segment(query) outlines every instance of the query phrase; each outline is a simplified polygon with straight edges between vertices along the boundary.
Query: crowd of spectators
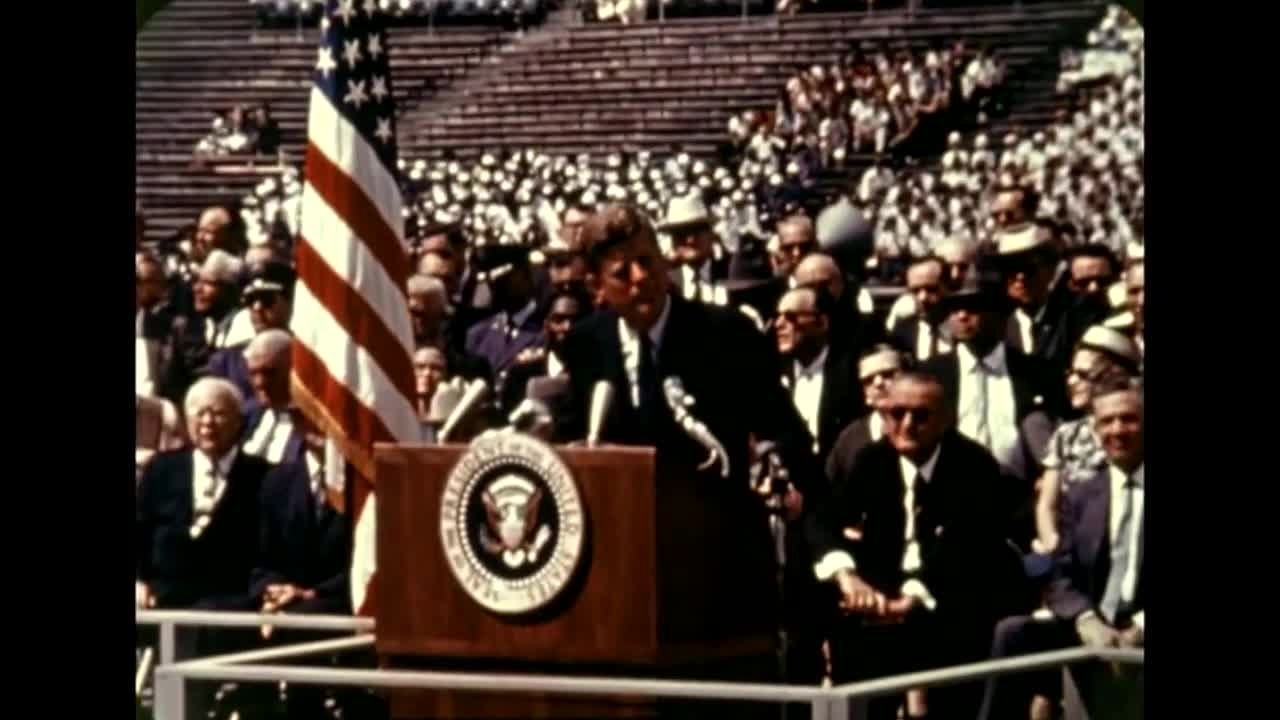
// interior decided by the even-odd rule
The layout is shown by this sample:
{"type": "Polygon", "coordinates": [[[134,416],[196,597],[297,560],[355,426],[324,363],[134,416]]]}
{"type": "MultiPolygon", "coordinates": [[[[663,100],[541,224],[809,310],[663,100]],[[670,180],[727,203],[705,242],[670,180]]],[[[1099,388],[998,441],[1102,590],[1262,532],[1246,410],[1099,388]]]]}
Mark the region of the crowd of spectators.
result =
{"type": "Polygon", "coordinates": [[[225,111],[215,112],[210,134],[197,143],[194,153],[197,158],[208,158],[232,155],[277,155],[281,142],[281,133],[277,121],[272,117],[269,105],[265,103],[240,103],[225,111]]]}
{"type": "MultiPolygon", "coordinates": [[[[1110,29],[1137,62],[1078,91],[1076,109],[1039,133],[1009,133],[993,148],[986,134],[949,134],[939,169],[898,173],[883,163],[868,168],[848,194],[814,213],[801,201],[807,169],[748,157],[737,168],[678,154],[662,161],[643,151],[568,158],[527,151],[483,155],[476,163],[416,160],[402,163],[413,271],[405,287],[413,336],[414,406],[429,443],[476,377],[493,387],[490,402],[452,438],[465,441],[487,428],[516,424],[550,440],[568,440],[557,423],[570,335],[607,302],[593,281],[592,240],[619,203],[634,206],[638,234],[651,227],[662,247],[654,266],[682,302],[728,306],[749,316],[766,340],[768,362],[812,440],[813,460],[826,471],[788,488],[783,512],[788,529],[787,620],[794,682],[848,681],[1060,646],[1142,647],[1144,628],[1142,566],[1144,313],[1143,94],[1140,32],[1109,14],[1110,29]],[[907,291],[882,318],[868,298],[870,276],[904,279],[907,291]],[[815,588],[837,589],[838,602],[815,588]]],[[[288,383],[301,178],[292,168],[232,206],[207,208],[181,236],[155,247],[136,237],[136,601],[139,607],[350,613],[351,527],[326,490],[324,436],[295,406],[288,383]]],[[[1032,674],[1020,679],[887,696],[872,703],[871,716],[1025,718],[1060,699],[1056,678],[1032,674]]],[[[789,83],[787,121],[821,142],[821,128],[794,111],[823,106],[837,89],[827,67],[789,83]]],[[[297,640],[293,633],[182,633],[179,656],[297,640]]],[[[1134,696],[1108,678],[1080,671],[1085,694],[1117,707],[1134,696]]],[[[964,65],[950,57],[952,95],[973,68],[974,97],[988,74],[981,56],[964,65]]],[[[317,710],[325,697],[293,688],[284,702],[317,710]]],[[[202,713],[217,699],[209,689],[193,688],[186,699],[202,713]]],[[[913,63],[897,78],[910,99],[913,63]]],[[[862,72],[836,77],[875,84],[862,72]]]]}
{"type": "MultiPolygon", "coordinates": [[[[455,22],[471,24],[487,22],[522,27],[538,22],[557,4],[556,0],[374,0],[392,24],[415,25],[455,22]]],[[[254,7],[260,27],[292,27],[300,23],[311,25],[318,23],[325,0],[249,0],[249,4],[254,7]]]]}

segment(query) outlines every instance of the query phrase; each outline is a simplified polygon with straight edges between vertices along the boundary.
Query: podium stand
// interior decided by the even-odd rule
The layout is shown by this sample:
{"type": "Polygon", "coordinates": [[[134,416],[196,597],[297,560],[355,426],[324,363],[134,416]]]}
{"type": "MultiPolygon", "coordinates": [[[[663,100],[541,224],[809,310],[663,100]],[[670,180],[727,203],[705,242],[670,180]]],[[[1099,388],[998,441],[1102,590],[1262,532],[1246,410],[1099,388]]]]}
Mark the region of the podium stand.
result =
{"type": "MultiPolygon", "coordinates": [[[[776,642],[774,562],[766,514],[759,499],[745,488],[711,476],[664,471],[651,448],[613,447],[598,449],[555,447],[578,489],[585,517],[582,552],[569,584],[547,605],[525,615],[504,615],[487,610],[467,593],[451,570],[441,539],[441,505],[447,478],[467,446],[378,446],[376,450],[377,532],[376,649],[385,667],[443,670],[757,680],[770,679],[776,642]]],[[[500,694],[423,690],[392,693],[392,718],[589,718],[650,716],[655,712],[652,699],[500,694]]]]}

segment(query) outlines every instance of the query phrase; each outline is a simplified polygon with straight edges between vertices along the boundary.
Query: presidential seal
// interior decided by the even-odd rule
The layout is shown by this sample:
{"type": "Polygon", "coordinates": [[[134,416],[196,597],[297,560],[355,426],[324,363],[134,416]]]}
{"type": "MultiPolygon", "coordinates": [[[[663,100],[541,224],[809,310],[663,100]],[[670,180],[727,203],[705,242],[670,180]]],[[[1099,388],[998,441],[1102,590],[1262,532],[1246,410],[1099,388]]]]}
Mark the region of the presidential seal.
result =
{"type": "Polygon", "coordinates": [[[550,603],[569,584],[583,551],[584,513],[579,492],[566,465],[547,444],[531,436],[517,433],[490,433],[477,438],[448,475],[441,501],[440,528],[443,550],[452,573],[469,596],[486,609],[503,614],[529,613],[550,603]]]}

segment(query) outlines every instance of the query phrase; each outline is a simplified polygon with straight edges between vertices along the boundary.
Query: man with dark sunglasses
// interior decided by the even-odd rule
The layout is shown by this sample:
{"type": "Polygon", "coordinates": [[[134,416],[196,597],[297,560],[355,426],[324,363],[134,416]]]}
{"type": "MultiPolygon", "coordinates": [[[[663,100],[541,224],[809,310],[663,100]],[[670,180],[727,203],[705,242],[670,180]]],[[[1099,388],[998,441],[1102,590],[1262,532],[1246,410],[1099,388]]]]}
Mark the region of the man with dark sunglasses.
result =
{"type": "MultiPolygon", "coordinates": [[[[296,275],[291,266],[273,261],[255,269],[242,295],[250,316],[255,335],[271,329],[288,330],[292,311],[292,301],[296,275]]],[[[259,404],[250,377],[250,370],[244,353],[251,341],[246,341],[216,352],[210,359],[208,365],[208,374],[215,377],[223,377],[234,383],[246,399],[246,413],[256,410],[259,404]]]]}
{"type": "Polygon", "coordinates": [[[873,347],[859,360],[857,369],[859,381],[863,390],[863,401],[869,412],[851,423],[841,431],[831,451],[826,457],[826,476],[833,485],[847,477],[855,459],[862,449],[884,437],[885,428],[884,412],[887,408],[888,391],[893,381],[904,366],[904,356],[890,344],[880,344],[873,347]]]}
{"type": "MultiPolygon", "coordinates": [[[[1017,557],[1004,545],[998,518],[1000,471],[987,450],[954,430],[954,417],[940,380],[924,371],[901,371],[891,384],[884,406],[885,438],[866,447],[849,466],[847,479],[838,483],[829,502],[811,512],[806,526],[818,578],[838,586],[841,617],[831,639],[833,680],[836,684],[977,661],[987,654],[990,633],[1002,612],[1007,588],[1021,570],[1017,557]]],[[[929,690],[926,702],[930,716],[973,717],[981,698],[981,687],[957,686],[929,690]]],[[[871,700],[869,718],[893,718],[901,698],[891,696],[871,700]]],[[[921,702],[909,702],[906,717],[922,717],[921,702]]]]}
{"type": "Polygon", "coordinates": [[[1076,296],[1089,296],[1104,302],[1105,293],[1116,280],[1120,270],[1120,264],[1114,252],[1106,245],[1094,243],[1083,245],[1073,249],[1067,253],[1068,287],[1076,296]]]}

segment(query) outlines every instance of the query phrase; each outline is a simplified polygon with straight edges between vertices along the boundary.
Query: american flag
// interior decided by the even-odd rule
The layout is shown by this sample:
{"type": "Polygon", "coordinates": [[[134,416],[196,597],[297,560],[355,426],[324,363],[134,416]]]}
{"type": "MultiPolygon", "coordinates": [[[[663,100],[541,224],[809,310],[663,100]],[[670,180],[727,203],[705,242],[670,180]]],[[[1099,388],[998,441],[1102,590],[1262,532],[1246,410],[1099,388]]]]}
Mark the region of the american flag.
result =
{"type": "Polygon", "coordinates": [[[325,7],[310,99],[300,232],[296,247],[298,277],[293,316],[293,395],[300,408],[326,433],[349,464],[347,491],[350,515],[357,530],[352,582],[353,605],[358,612],[368,612],[373,568],[371,539],[372,505],[373,445],[377,442],[405,442],[418,440],[419,427],[411,402],[413,382],[411,366],[412,336],[405,289],[409,265],[403,232],[402,199],[396,176],[395,123],[385,25],[376,1],[330,0],[325,7]]]}

